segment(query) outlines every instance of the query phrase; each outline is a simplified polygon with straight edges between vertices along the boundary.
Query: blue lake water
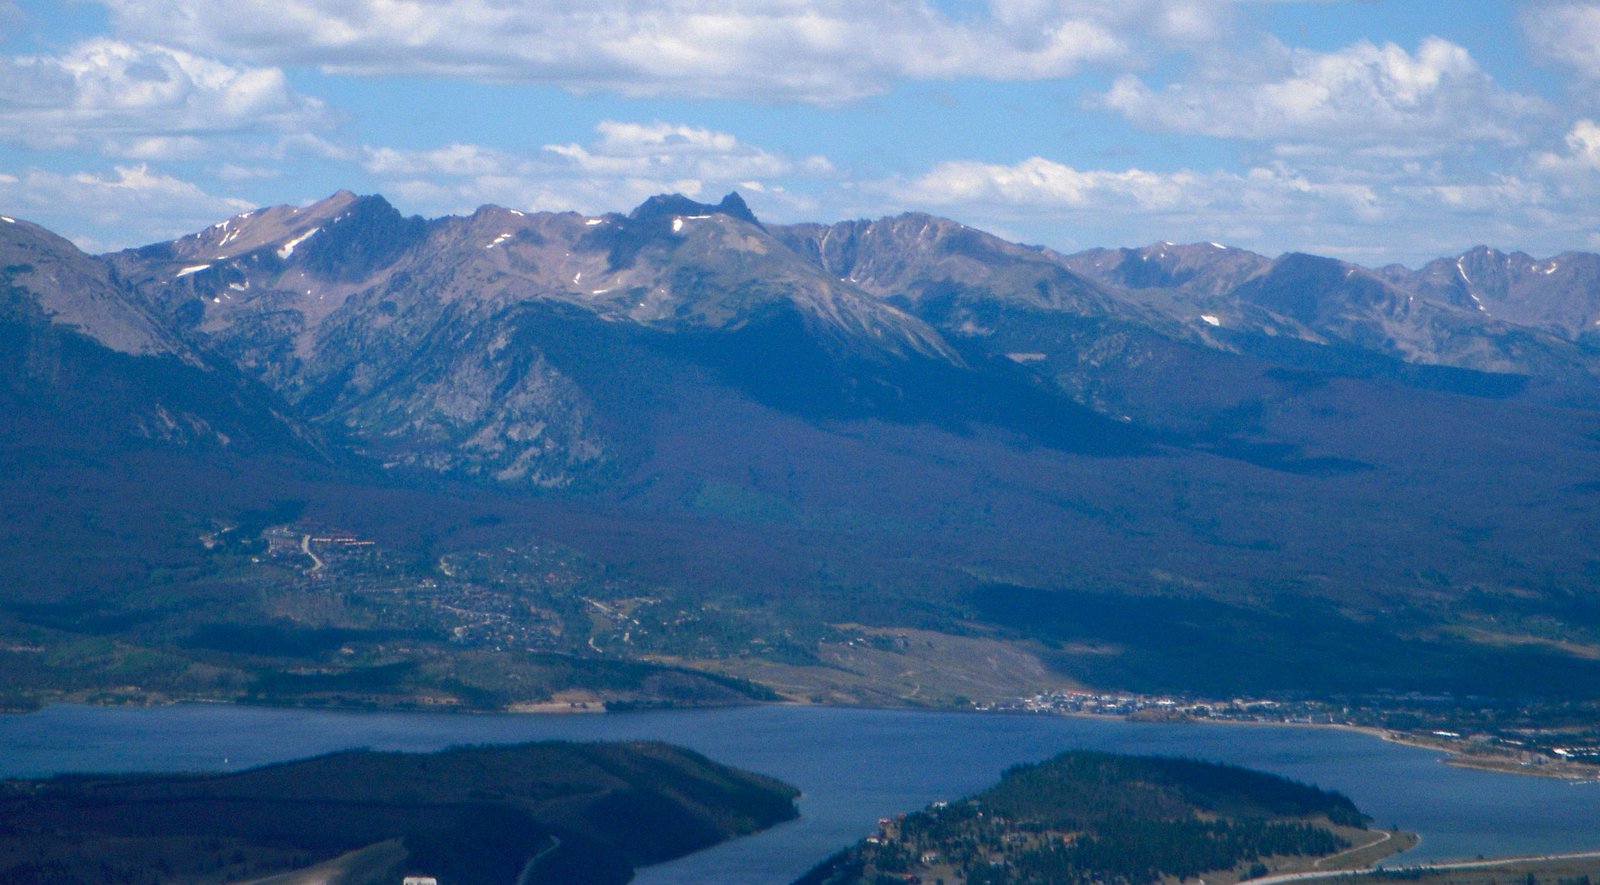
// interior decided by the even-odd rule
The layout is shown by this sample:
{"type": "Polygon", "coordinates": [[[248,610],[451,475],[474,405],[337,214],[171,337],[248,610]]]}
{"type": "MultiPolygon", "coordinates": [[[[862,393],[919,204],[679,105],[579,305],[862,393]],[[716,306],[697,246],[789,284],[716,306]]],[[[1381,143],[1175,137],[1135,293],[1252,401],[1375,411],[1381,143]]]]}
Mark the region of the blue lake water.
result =
{"type": "Polygon", "coordinates": [[[458,744],[556,739],[587,740],[653,739],[685,745],[727,763],[778,777],[802,789],[800,820],[639,873],[639,883],[787,883],[822,859],[871,831],[877,818],[972,792],[993,783],[1007,765],[1041,759],[1071,748],[1188,756],[1247,765],[1344,792],[1381,825],[1395,824],[1423,835],[1419,848],[1390,863],[1600,848],[1600,786],[1442,766],[1438,755],[1352,732],[1316,728],[1136,723],[1105,719],[770,706],[717,710],[569,716],[354,713],[209,705],[182,705],[159,708],[52,707],[33,714],[0,716],[0,776],[37,776],[69,771],[230,770],[353,747],[420,751],[458,744]]]}

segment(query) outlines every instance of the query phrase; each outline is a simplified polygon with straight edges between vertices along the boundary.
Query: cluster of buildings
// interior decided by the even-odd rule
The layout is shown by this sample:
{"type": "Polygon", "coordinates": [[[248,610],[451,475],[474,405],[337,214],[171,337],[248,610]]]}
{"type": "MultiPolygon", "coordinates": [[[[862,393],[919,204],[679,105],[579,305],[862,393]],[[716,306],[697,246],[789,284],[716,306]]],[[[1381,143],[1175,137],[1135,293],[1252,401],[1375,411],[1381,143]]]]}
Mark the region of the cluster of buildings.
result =
{"type": "Polygon", "coordinates": [[[378,608],[396,626],[447,632],[451,643],[478,647],[544,649],[556,647],[562,630],[558,615],[534,604],[525,595],[494,584],[456,577],[453,568],[441,567],[441,577],[419,577],[377,556],[377,543],[347,531],[306,524],[272,526],[261,533],[272,557],[304,560],[306,576],[318,587],[335,587],[355,604],[378,608]]]}
{"type": "Polygon", "coordinates": [[[371,552],[376,551],[376,542],[342,530],[297,526],[274,526],[265,530],[262,535],[267,542],[269,555],[278,556],[304,555],[312,559],[313,568],[319,568],[322,561],[316,554],[371,552]]]}
{"type": "Polygon", "coordinates": [[[1411,695],[1390,699],[1388,705],[1350,706],[1314,700],[1274,700],[1235,698],[1224,701],[1129,693],[1101,693],[1057,688],[1027,697],[975,705],[979,710],[1054,715],[1098,715],[1152,721],[1212,721],[1287,724],[1350,725],[1383,729],[1394,739],[1444,750],[1465,764],[1501,769],[1511,766],[1561,772],[1565,776],[1588,778],[1600,773],[1600,744],[1588,742],[1595,732],[1575,735],[1480,722],[1469,732],[1420,724],[1429,719],[1412,715],[1413,724],[1396,724],[1387,713],[1411,714],[1450,699],[1411,695]]]}
{"type": "Polygon", "coordinates": [[[1291,702],[1238,698],[1222,701],[1130,693],[1100,693],[1079,690],[1055,689],[1027,697],[977,705],[979,710],[1067,715],[1101,715],[1155,720],[1172,719],[1205,719],[1225,721],[1329,724],[1341,721],[1331,710],[1316,702],[1291,702]]]}

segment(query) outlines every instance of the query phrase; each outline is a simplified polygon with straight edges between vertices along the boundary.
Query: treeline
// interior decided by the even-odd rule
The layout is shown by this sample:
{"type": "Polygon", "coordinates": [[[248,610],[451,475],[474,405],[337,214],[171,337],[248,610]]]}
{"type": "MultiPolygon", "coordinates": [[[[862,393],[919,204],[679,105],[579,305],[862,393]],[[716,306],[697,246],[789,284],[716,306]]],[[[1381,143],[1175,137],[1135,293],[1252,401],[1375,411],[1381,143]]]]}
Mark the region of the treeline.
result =
{"type": "Polygon", "coordinates": [[[1267,856],[1327,856],[1349,847],[1349,843],[1326,829],[1303,823],[1247,821],[1127,821],[1113,821],[1101,827],[1095,835],[1061,845],[1023,852],[1015,858],[1011,883],[1123,883],[1127,885],[1145,885],[1166,877],[1188,879],[1212,870],[1228,869],[1267,856]]]}
{"type": "Polygon", "coordinates": [[[884,825],[874,837],[826,861],[800,881],[806,885],[850,885],[954,873],[971,885],[1148,885],[1162,880],[1189,879],[1215,871],[1248,869],[1272,857],[1332,855],[1350,846],[1330,825],[1364,827],[1367,818],[1343,795],[1252,770],[1192,760],[1073,751],[1041,763],[1012,767],[991,789],[957,803],[941,803],[884,825]]]}
{"type": "Polygon", "coordinates": [[[429,754],[347,752],[225,775],[80,776],[0,783],[0,882],[47,880],[53,883],[146,882],[152,870],[160,881],[180,879],[197,885],[260,877],[383,843],[400,845],[404,867],[459,885],[502,885],[515,880],[531,858],[540,858],[525,882],[625,883],[638,865],[660,862],[795,817],[794,790],[778,781],[719,765],[691,751],[656,743],[595,744],[551,743],[460,748],[429,754]]]}
{"type": "Polygon", "coordinates": [[[1112,819],[1145,819],[1183,817],[1199,810],[1234,817],[1286,818],[1323,816],[1340,825],[1363,827],[1367,820],[1348,797],[1270,774],[1235,766],[1182,758],[1130,756],[1088,751],[1071,751],[1041,763],[1017,765],[1006,771],[998,785],[976,797],[996,812],[1018,819],[1038,820],[1054,826],[1081,829],[1112,819]]]}

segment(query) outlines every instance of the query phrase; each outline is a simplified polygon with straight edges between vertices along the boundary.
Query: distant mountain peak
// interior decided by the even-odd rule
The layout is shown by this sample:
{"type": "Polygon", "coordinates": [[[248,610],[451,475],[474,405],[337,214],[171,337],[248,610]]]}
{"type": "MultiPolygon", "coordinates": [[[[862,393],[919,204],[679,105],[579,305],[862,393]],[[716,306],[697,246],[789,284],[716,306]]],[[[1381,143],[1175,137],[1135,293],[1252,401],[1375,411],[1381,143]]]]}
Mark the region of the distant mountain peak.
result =
{"type": "Polygon", "coordinates": [[[587,239],[590,244],[609,250],[608,267],[612,272],[631,266],[639,252],[650,244],[672,244],[678,242],[686,218],[709,218],[718,215],[739,220],[766,231],[737,192],[730,192],[717,204],[702,203],[678,193],[652,196],[637,207],[619,224],[594,231],[587,239]]]}
{"type": "Polygon", "coordinates": [[[701,203],[677,193],[652,196],[630,213],[628,218],[637,222],[650,221],[678,216],[723,214],[758,226],[762,225],[740,195],[735,191],[729,193],[717,204],[701,203]]]}
{"type": "Polygon", "coordinates": [[[297,209],[298,214],[329,218],[346,211],[356,205],[393,208],[386,198],[379,194],[359,194],[347,189],[341,189],[327,197],[297,209]]]}
{"type": "Polygon", "coordinates": [[[328,197],[305,206],[280,205],[249,210],[174,241],[149,245],[136,251],[147,257],[174,263],[172,272],[181,276],[210,268],[214,263],[230,261],[255,252],[275,252],[279,261],[287,261],[299,251],[310,250],[314,238],[326,239],[335,224],[350,221],[345,227],[389,228],[401,223],[400,213],[381,195],[358,195],[348,190],[339,190],[328,197]]]}

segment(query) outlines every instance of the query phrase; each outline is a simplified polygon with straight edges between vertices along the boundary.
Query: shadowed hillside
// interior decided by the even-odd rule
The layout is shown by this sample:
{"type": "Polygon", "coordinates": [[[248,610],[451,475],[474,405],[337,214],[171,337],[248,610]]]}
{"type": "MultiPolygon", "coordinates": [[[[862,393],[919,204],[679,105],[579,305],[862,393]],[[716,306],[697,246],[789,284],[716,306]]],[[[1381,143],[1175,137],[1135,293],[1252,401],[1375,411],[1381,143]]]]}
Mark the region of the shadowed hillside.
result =
{"type": "Polygon", "coordinates": [[[620,883],[630,880],[633,867],[667,860],[795,817],[794,790],[773,780],[723,767],[689,751],[658,744],[541,744],[453,749],[431,754],[348,752],[226,775],[71,776],[0,784],[0,804],[7,827],[0,834],[0,869],[9,881],[90,882],[178,880],[194,883],[236,881],[314,865],[356,851],[363,861],[344,864],[339,883],[396,880],[403,874],[423,874],[461,885],[503,885],[512,881],[620,883]],[[403,850],[374,850],[392,842],[403,850]]]}

